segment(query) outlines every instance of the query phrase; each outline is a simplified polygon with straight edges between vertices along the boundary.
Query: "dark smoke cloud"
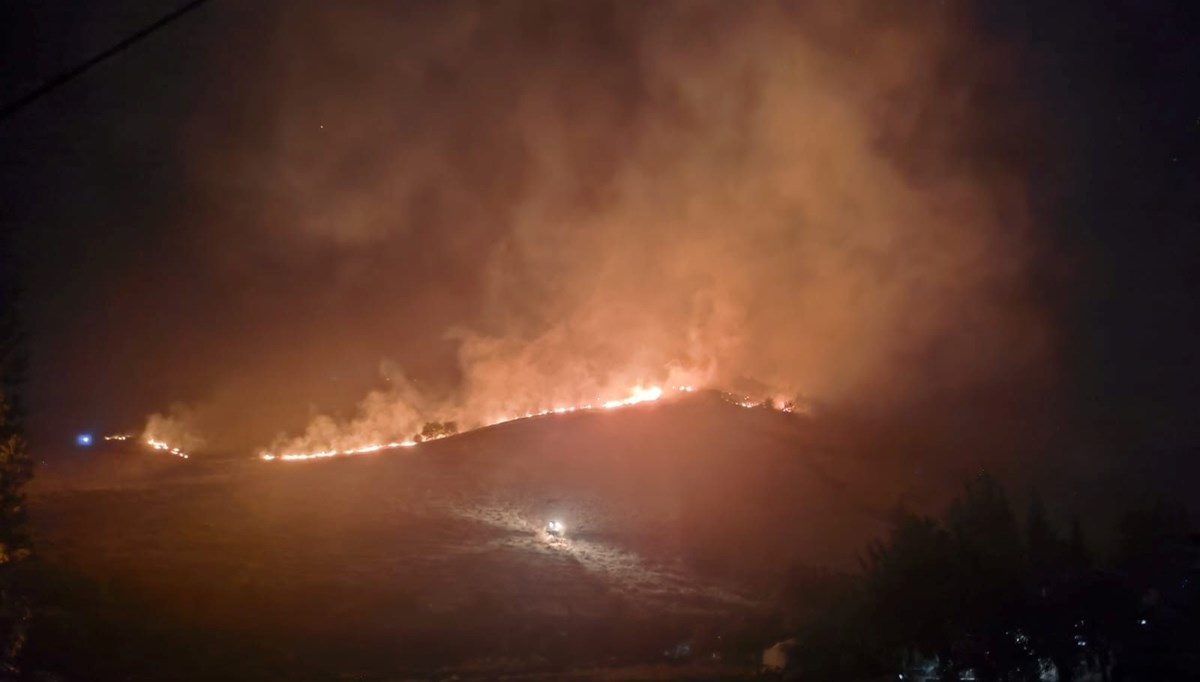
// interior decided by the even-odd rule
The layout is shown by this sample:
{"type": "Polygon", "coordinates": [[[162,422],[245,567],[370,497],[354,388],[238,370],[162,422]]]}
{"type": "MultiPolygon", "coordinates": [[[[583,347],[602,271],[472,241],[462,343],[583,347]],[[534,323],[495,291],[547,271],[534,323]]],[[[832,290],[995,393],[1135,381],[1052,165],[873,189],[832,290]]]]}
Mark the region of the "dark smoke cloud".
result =
{"type": "MultiPolygon", "coordinates": [[[[931,3],[814,2],[810,3],[596,3],[282,4],[274,8],[222,8],[242,31],[211,56],[212,79],[200,93],[186,148],[201,209],[187,220],[218,279],[233,282],[261,355],[288,354],[301,364],[380,347],[395,364],[350,418],[314,417],[296,448],[402,437],[433,417],[480,424],[504,415],[624,395],[635,385],[760,383],[777,394],[809,396],[826,405],[898,405],[1037,365],[1046,359],[1048,336],[1027,284],[1033,251],[1018,168],[982,154],[979,141],[994,120],[1019,115],[1018,106],[982,109],[979,94],[1006,91],[1005,53],[974,35],[969,16],[931,3]],[[252,312],[290,309],[276,330],[252,312]]],[[[192,428],[211,441],[298,425],[296,387],[275,369],[276,393],[230,388],[254,382],[217,373],[192,428]]]]}

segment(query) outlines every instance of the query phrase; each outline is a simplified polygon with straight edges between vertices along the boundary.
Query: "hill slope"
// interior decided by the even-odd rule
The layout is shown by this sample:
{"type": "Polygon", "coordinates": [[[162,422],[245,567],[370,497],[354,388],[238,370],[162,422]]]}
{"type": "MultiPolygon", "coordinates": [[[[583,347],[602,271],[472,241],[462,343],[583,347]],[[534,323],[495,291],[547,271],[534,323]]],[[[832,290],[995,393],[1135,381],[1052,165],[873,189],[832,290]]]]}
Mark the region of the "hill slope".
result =
{"type": "Polygon", "coordinates": [[[522,650],[547,619],[572,623],[761,612],[769,606],[777,575],[794,562],[841,563],[851,559],[865,537],[878,530],[879,484],[824,438],[810,419],[766,410],[739,408],[707,395],[619,410],[528,419],[395,451],[338,459],[297,462],[170,462],[137,477],[138,485],[41,493],[33,506],[43,554],[72,563],[91,576],[126,582],[181,617],[244,633],[298,636],[363,645],[376,641],[400,658],[397,641],[428,655],[439,631],[461,635],[465,623],[504,631],[504,650],[522,650]],[[542,531],[552,518],[567,525],[566,539],[552,539],[542,531]]]}

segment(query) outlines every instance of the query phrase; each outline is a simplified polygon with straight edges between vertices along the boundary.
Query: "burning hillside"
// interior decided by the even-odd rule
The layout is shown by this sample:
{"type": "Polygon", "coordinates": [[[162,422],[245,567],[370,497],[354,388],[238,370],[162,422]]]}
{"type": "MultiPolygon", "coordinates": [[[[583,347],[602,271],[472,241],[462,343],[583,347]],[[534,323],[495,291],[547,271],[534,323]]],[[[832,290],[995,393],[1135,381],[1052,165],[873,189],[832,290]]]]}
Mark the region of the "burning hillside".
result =
{"type": "MultiPolygon", "coordinates": [[[[765,387],[750,396],[812,396],[829,405],[889,409],[1038,365],[1046,340],[1038,312],[1028,304],[1026,270],[1030,252],[1021,189],[994,160],[963,153],[974,132],[972,102],[1007,85],[991,46],[957,24],[964,18],[930,4],[888,9],[886,22],[867,3],[599,5],[480,5],[450,2],[413,10],[280,5],[272,31],[248,30],[262,59],[244,67],[274,106],[254,107],[237,126],[254,134],[230,135],[222,118],[199,114],[188,168],[203,218],[175,221],[179,231],[199,230],[188,275],[220,281],[222,315],[199,315],[161,325],[201,351],[184,356],[167,337],[142,350],[126,339],[113,366],[151,365],[161,382],[150,401],[183,396],[183,404],[151,418],[143,435],[183,452],[252,450],[281,459],[371,451],[532,415],[628,400],[639,387],[736,388],[744,380],[765,387]],[[331,64],[343,64],[354,77],[312,78],[331,64]]],[[[143,293],[149,316],[176,309],[153,290],[143,293]]]]}
{"type": "MultiPolygon", "coordinates": [[[[540,417],[606,410],[613,410],[677,397],[695,392],[692,386],[674,386],[665,391],[659,386],[635,386],[626,397],[576,405],[561,405],[536,412],[528,412],[497,418],[482,424],[472,424],[461,431],[455,421],[429,421],[409,439],[361,444],[340,448],[335,447],[307,452],[293,450],[280,453],[265,451],[259,453],[259,458],[266,461],[298,461],[367,454],[400,448],[410,448],[422,443],[519,420],[540,417]]],[[[756,400],[746,396],[736,396],[725,392],[709,391],[729,402],[745,408],[760,407],[792,414],[797,408],[796,401],[783,398],[771,398],[756,400]]],[[[190,456],[180,448],[155,437],[151,425],[140,438],[130,434],[114,434],[103,437],[106,442],[136,441],[154,450],[166,452],[186,460],[190,456]]]]}

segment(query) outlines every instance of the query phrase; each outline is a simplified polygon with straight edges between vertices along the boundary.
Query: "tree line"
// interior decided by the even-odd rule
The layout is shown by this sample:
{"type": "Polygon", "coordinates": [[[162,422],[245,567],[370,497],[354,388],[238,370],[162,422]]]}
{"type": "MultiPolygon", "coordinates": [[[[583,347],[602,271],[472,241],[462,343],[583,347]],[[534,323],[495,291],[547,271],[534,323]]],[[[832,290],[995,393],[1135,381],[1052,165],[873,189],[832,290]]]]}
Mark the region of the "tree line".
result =
{"type": "Polygon", "coordinates": [[[1141,680],[1200,679],[1200,542],[1182,505],[1158,501],[1127,513],[1121,522],[1115,549],[1100,558],[1088,548],[1079,518],[1072,519],[1065,532],[1056,527],[1036,492],[1021,523],[999,481],[984,473],[967,482],[961,494],[940,517],[927,516],[896,508],[886,536],[868,545],[858,571],[849,573],[796,569],[788,582],[787,602],[803,617],[794,645],[789,675],[809,680],[898,679],[955,680],[1141,680]]]}

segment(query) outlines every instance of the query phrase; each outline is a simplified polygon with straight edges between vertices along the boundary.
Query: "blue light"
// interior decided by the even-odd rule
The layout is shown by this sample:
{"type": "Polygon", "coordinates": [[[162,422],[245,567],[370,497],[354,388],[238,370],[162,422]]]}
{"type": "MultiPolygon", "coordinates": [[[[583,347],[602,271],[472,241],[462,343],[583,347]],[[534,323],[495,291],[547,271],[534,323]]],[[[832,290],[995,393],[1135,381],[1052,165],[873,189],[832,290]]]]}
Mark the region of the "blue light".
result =
{"type": "Polygon", "coordinates": [[[76,436],[76,442],[77,446],[82,447],[90,447],[92,444],[92,435],[87,433],[83,433],[76,436]]]}

